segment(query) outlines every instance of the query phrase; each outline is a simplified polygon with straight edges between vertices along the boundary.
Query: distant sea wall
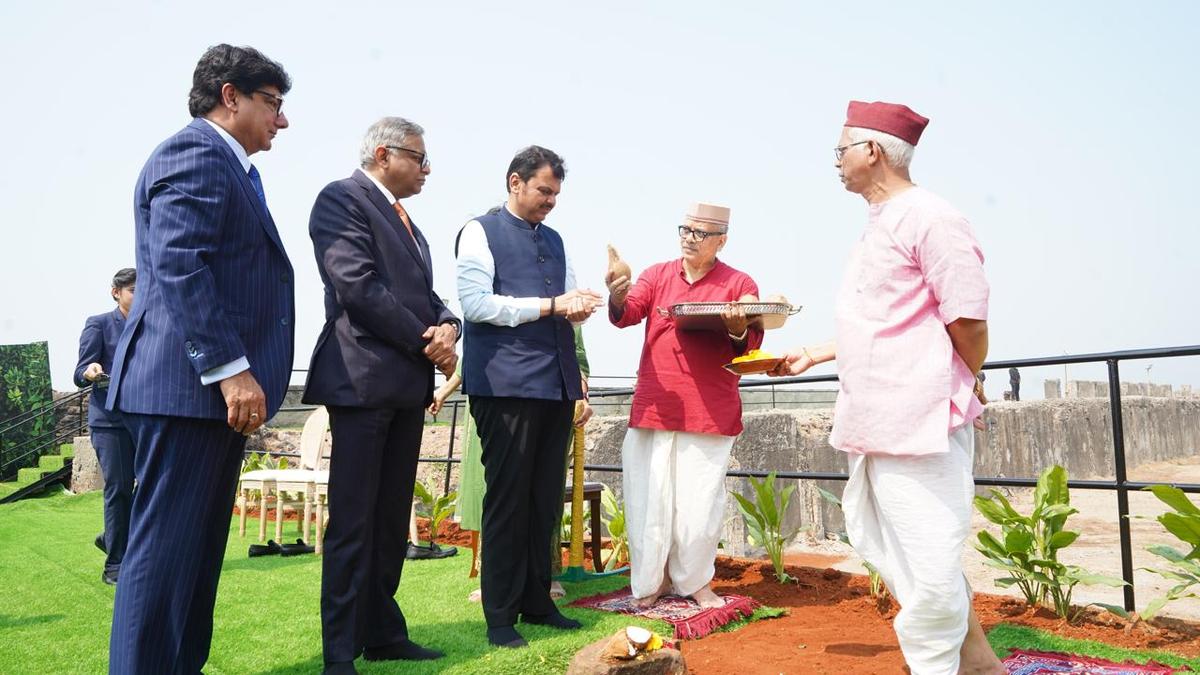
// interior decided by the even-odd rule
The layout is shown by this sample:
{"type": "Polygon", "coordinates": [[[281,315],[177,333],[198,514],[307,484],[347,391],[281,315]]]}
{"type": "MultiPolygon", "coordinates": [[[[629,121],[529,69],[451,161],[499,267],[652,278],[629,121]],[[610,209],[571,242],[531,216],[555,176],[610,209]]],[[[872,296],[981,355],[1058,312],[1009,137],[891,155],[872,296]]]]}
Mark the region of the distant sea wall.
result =
{"type": "MultiPolygon", "coordinates": [[[[1047,466],[1061,463],[1074,478],[1112,478],[1114,474],[1110,407],[1106,398],[991,403],[983,413],[987,431],[975,433],[975,475],[979,477],[1034,477],[1047,466]]],[[[733,447],[730,468],[785,471],[846,472],[846,457],[827,444],[833,416],[830,410],[797,409],[747,413],[744,417],[745,430],[733,447]]],[[[1195,456],[1200,450],[1200,398],[1166,398],[1131,396],[1122,398],[1127,464],[1134,480],[1139,464],[1195,456]]],[[[844,528],[840,510],[823,499],[817,490],[818,486],[840,496],[843,481],[799,481],[785,520],[785,528],[806,527],[818,539],[844,528]]],[[[625,417],[598,417],[587,427],[587,463],[620,465],[620,450],[626,427],[625,417]]],[[[723,535],[725,549],[734,554],[749,553],[743,525],[733,499],[727,501],[723,535]]],[[[586,478],[606,483],[620,495],[621,473],[591,472],[586,478]]],[[[753,499],[751,487],[747,479],[727,478],[727,487],[753,499]]]]}

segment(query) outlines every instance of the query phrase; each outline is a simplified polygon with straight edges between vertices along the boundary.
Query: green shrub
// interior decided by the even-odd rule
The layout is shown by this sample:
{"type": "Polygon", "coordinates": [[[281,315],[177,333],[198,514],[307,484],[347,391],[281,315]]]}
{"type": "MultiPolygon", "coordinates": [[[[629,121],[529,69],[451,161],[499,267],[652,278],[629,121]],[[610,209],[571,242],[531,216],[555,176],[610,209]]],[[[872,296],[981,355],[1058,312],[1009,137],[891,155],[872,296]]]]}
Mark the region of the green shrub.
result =
{"type": "MultiPolygon", "coordinates": [[[[1001,526],[1002,531],[1000,540],[986,530],[979,531],[975,547],[985,558],[986,564],[1006,572],[1007,576],[995,580],[996,586],[1005,587],[1018,586],[1028,605],[1048,605],[1061,617],[1070,621],[1075,619],[1080,610],[1071,607],[1072,594],[1077,585],[1103,585],[1117,587],[1125,585],[1123,580],[1091,573],[1078,566],[1058,562],[1058,553],[1077,539],[1080,533],[1064,529],[1068,518],[1079,511],[1070,506],[1066,469],[1057,465],[1048,468],[1040,475],[1034,493],[1033,512],[1028,516],[1020,515],[1000,491],[991,489],[992,497],[976,497],[973,504],[988,521],[1001,526]]],[[[1111,610],[1109,605],[1099,605],[1111,610]]]]}
{"type": "Polygon", "coordinates": [[[800,532],[799,528],[785,535],[782,530],[782,522],[792,494],[796,488],[795,482],[781,491],[777,490],[775,473],[771,472],[765,479],[759,480],[752,477],[749,480],[754,490],[755,498],[753,502],[736,492],[732,493],[736,500],[746,526],[751,544],[765,549],[774,569],[777,580],[782,584],[794,579],[784,571],[783,552],[786,544],[800,532]]]}
{"type": "Polygon", "coordinates": [[[603,511],[601,519],[610,536],[611,550],[608,558],[603,563],[604,571],[610,571],[629,562],[628,534],[626,528],[626,520],[623,502],[616,499],[615,494],[605,485],[601,496],[603,511]]]}
{"type": "Polygon", "coordinates": [[[431,547],[435,542],[440,525],[446,518],[452,516],[456,509],[457,493],[453,491],[435,499],[432,493],[419,481],[414,484],[414,494],[418,501],[418,513],[429,519],[429,538],[431,547]]]}
{"type": "MultiPolygon", "coordinates": [[[[1137,616],[1142,620],[1152,619],[1167,603],[1186,597],[1200,597],[1193,589],[1200,581],[1200,509],[1178,488],[1167,485],[1155,485],[1145,488],[1173,510],[1156,517],[1165,529],[1191,549],[1184,553],[1170,546],[1160,545],[1147,547],[1147,551],[1162,558],[1169,563],[1170,569],[1150,568],[1140,568],[1177,583],[1165,595],[1151,600],[1137,616]]],[[[1122,608],[1110,608],[1115,613],[1127,616],[1122,608]]]]}

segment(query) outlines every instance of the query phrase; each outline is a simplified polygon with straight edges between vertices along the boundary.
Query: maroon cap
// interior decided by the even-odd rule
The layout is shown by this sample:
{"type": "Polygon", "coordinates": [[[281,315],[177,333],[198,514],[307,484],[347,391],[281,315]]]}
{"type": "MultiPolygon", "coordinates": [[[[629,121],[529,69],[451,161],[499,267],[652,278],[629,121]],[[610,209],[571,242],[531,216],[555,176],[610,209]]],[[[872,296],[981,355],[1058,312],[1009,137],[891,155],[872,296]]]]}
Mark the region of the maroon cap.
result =
{"type": "Polygon", "coordinates": [[[895,136],[914,146],[918,144],[919,139],[929,120],[904,105],[877,101],[869,103],[858,101],[851,101],[848,106],[845,126],[872,129],[895,136]]]}

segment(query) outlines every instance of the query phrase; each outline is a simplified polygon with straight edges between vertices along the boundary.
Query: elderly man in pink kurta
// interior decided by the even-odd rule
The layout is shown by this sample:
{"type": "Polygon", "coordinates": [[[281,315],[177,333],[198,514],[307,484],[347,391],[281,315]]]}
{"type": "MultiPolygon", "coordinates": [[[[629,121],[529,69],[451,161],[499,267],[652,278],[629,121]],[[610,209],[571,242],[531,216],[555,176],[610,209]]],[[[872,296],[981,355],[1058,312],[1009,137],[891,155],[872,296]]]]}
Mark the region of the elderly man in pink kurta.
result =
{"type": "Polygon", "coordinates": [[[908,169],[915,147],[928,121],[902,104],[851,102],[835,156],[844,187],[868,201],[868,224],[851,254],[836,306],[837,340],[789,353],[774,375],[798,375],[815,364],[837,359],[840,386],[830,444],[849,455],[849,479],[842,496],[848,535],[857,552],[879,572],[902,608],[893,623],[906,661],[913,674],[1005,673],[989,646],[971,606],[971,594],[961,566],[962,549],[970,530],[973,483],[973,421],[983,410],[973,388],[987,352],[988,285],[983,272],[983,256],[968,221],[946,201],[912,182],[908,169]]]}

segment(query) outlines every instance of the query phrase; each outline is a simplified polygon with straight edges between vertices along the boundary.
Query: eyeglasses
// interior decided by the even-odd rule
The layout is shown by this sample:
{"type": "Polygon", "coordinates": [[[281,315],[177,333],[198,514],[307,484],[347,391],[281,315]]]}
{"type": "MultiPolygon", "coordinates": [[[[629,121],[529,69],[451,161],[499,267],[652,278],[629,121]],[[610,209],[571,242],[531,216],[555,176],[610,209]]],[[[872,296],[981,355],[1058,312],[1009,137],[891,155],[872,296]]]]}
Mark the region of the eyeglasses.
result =
{"type": "Polygon", "coordinates": [[[426,153],[398,146],[389,146],[383,146],[392,150],[404,151],[412,154],[418,158],[420,169],[425,170],[430,167],[430,162],[428,153],[426,153]]]}
{"type": "Polygon", "coordinates": [[[712,232],[691,228],[685,225],[680,225],[678,229],[679,236],[683,239],[692,238],[697,241],[701,242],[712,236],[718,236],[726,234],[727,230],[714,231],[712,232]]]}
{"type": "Polygon", "coordinates": [[[872,142],[869,140],[856,142],[843,146],[835,147],[834,150],[836,159],[840,161],[848,149],[854,146],[872,142]]]}
{"type": "Polygon", "coordinates": [[[269,102],[268,104],[273,108],[277,117],[282,115],[282,107],[284,102],[284,98],[263,90],[254,90],[253,93],[260,94],[268,98],[269,102]]]}

